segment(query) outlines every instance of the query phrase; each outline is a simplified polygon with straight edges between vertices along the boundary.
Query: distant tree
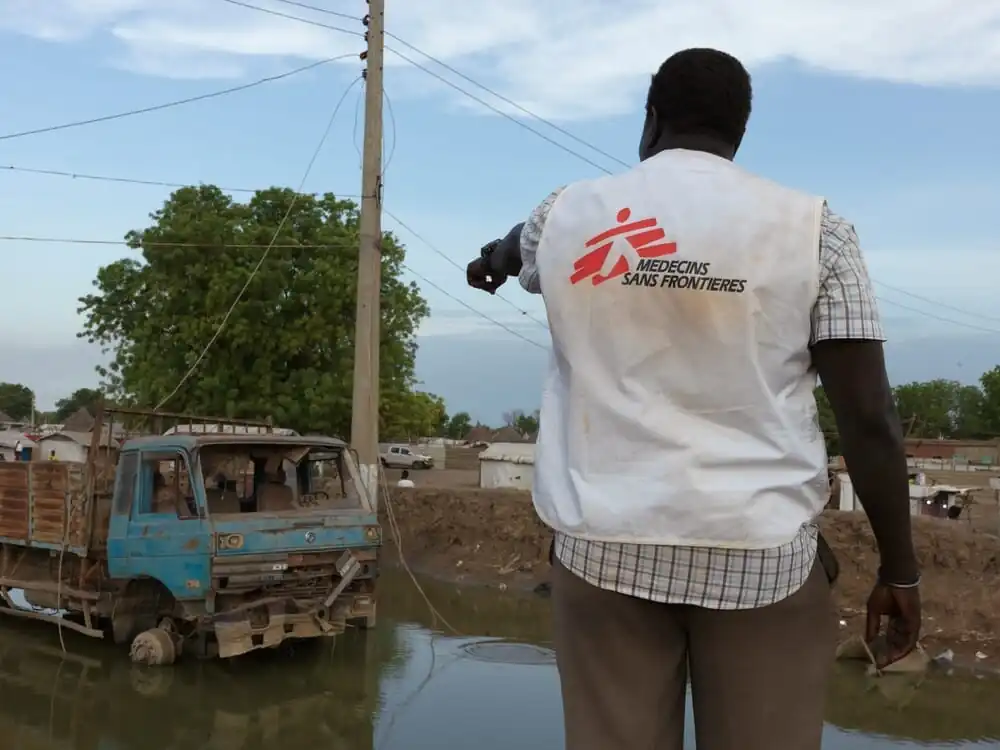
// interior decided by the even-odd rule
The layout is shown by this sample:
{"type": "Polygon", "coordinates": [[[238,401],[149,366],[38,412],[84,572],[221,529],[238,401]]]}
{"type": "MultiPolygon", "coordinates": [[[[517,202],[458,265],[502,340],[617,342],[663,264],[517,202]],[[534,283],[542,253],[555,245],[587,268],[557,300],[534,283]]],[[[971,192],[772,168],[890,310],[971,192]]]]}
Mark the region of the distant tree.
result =
{"type": "Polygon", "coordinates": [[[103,396],[102,392],[98,389],[86,388],[79,388],[69,396],[56,402],[55,422],[62,422],[81,408],[86,408],[91,415],[96,415],[97,408],[103,396]]]}
{"type": "Polygon", "coordinates": [[[530,435],[538,432],[539,424],[539,411],[536,411],[529,415],[522,412],[517,418],[513,426],[520,432],[525,435],[530,435]]]}
{"type": "Polygon", "coordinates": [[[17,421],[26,421],[30,419],[34,402],[34,392],[24,384],[0,382],[0,411],[17,421]]]}
{"type": "Polygon", "coordinates": [[[980,415],[981,427],[992,436],[1000,436],[1000,365],[982,375],[980,381],[982,398],[980,415]]]}
{"type": "MultiPolygon", "coordinates": [[[[257,191],[246,203],[238,202],[217,187],[204,185],[176,190],[152,216],[149,225],[126,235],[127,243],[142,252],[142,260],[125,258],[98,269],[94,292],[80,299],[86,338],[113,353],[112,365],[101,371],[108,394],[117,401],[151,407],[170,394],[193,365],[198,367],[164,406],[166,410],[243,418],[273,417],[277,424],[301,431],[346,436],[350,433],[358,252],[358,205],[330,194],[315,196],[278,188],[257,191]],[[227,323],[201,361],[199,356],[225,319],[227,323]],[[262,247],[275,242],[262,263],[262,247]],[[240,304],[230,308],[242,292],[240,304]]],[[[427,414],[405,413],[428,406],[415,392],[416,328],[429,311],[416,285],[403,279],[404,250],[390,232],[381,241],[381,277],[380,416],[385,428],[416,430],[427,414]]]]}
{"type": "Polygon", "coordinates": [[[445,428],[445,436],[455,440],[461,440],[468,434],[471,428],[471,416],[466,412],[458,412],[450,417],[445,428]]]}
{"type": "Polygon", "coordinates": [[[823,433],[828,456],[840,455],[839,435],[835,417],[825,391],[822,386],[818,386],[813,393],[817,404],[819,427],[823,433]]]}

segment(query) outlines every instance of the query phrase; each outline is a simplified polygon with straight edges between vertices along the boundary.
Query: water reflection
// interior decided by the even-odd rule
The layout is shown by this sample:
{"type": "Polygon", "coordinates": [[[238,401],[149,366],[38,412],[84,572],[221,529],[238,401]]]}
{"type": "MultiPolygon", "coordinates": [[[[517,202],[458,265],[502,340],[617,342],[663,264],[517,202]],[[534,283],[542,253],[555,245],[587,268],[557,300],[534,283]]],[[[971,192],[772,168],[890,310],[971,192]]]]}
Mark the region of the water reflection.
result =
{"type": "MultiPolygon", "coordinates": [[[[348,633],[333,650],[310,642],[292,650],[259,654],[228,662],[186,663],[172,669],[137,671],[120,651],[108,645],[67,637],[70,655],[64,657],[53,632],[0,620],[0,747],[28,750],[171,750],[198,748],[245,750],[278,746],[286,750],[437,750],[442,747],[474,747],[480,750],[549,750],[561,747],[562,734],[557,675],[545,643],[550,631],[547,601],[427,582],[424,588],[445,620],[470,637],[453,639],[434,634],[435,625],[421,596],[401,574],[389,573],[381,580],[380,627],[371,633],[348,633]]],[[[840,669],[832,688],[825,748],[832,750],[881,750],[918,743],[929,748],[995,746],[1000,738],[1000,683],[992,680],[929,679],[920,684],[868,680],[856,669],[840,669]]]]}

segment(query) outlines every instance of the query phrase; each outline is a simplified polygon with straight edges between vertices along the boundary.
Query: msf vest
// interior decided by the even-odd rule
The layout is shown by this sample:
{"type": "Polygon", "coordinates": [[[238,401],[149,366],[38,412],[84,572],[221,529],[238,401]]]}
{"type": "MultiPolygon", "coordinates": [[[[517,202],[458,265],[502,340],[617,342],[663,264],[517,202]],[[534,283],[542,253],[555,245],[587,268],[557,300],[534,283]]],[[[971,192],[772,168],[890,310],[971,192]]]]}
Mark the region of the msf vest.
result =
{"type": "Polygon", "coordinates": [[[753,549],[773,547],[788,542],[825,507],[828,495],[826,451],[818,425],[809,348],[811,311],[818,294],[819,235],[823,201],[761,179],[720,158],[700,152],[671,149],[622,174],[572,184],[558,197],[547,218],[536,260],[554,346],[543,393],[534,490],[535,510],[550,527],[572,536],[599,541],[753,549]]]}

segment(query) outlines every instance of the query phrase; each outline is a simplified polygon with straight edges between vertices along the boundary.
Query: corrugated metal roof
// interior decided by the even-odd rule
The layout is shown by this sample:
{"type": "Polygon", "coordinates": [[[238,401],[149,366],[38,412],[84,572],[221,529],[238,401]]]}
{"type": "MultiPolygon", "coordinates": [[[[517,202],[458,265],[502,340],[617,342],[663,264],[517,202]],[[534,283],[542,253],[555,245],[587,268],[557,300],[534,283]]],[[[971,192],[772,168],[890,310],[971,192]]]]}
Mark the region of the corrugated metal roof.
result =
{"type": "Polygon", "coordinates": [[[0,432],[0,445],[10,448],[13,448],[16,442],[20,441],[22,447],[32,448],[36,447],[36,443],[24,435],[22,432],[13,430],[4,430],[0,432]]]}
{"type": "Polygon", "coordinates": [[[535,445],[530,443],[494,443],[485,450],[479,454],[479,460],[496,461],[534,465],[535,445]]]}

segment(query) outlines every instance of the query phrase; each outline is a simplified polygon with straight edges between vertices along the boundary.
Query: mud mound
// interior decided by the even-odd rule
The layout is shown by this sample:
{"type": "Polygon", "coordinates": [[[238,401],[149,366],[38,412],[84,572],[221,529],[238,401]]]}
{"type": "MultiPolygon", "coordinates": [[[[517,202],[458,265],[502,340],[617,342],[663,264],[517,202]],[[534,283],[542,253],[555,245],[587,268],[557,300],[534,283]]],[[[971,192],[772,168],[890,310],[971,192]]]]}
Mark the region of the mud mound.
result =
{"type": "Polygon", "coordinates": [[[479,470],[479,454],[484,449],[480,448],[456,447],[447,447],[445,465],[449,470],[479,470]]]}
{"type": "MultiPolygon", "coordinates": [[[[1000,636],[1000,542],[996,536],[971,529],[965,523],[929,518],[913,518],[914,541],[923,576],[921,588],[927,635],[954,638],[964,635],[974,639],[984,639],[1000,636]]],[[[841,612],[848,616],[861,614],[878,564],[877,547],[864,514],[859,513],[826,512],[821,520],[821,526],[840,562],[841,574],[835,593],[841,612]]]]}
{"type": "MultiPolygon", "coordinates": [[[[469,488],[420,488],[394,491],[394,505],[406,559],[420,569],[453,580],[529,587],[547,579],[550,532],[536,516],[528,492],[469,488]]],[[[932,638],[985,642],[1000,635],[1000,538],[969,527],[966,523],[926,518],[914,518],[914,538],[923,573],[922,589],[926,636],[932,638]]],[[[835,591],[835,601],[853,631],[860,627],[865,604],[878,564],[877,548],[864,514],[829,511],[821,519],[822,529],[841,563],[841,576],[835,591]]]]}
{"type": "Polygon", "coordinates": [[[422,568],[456,578],[487,582],[527,582],[547,572],[551,531],[541,523],[534,511],[529,494],[523,491],[470,488],[427,488],[412,490],[393,490],[394,510],[401,531],[404,554],[422,568]]]}

